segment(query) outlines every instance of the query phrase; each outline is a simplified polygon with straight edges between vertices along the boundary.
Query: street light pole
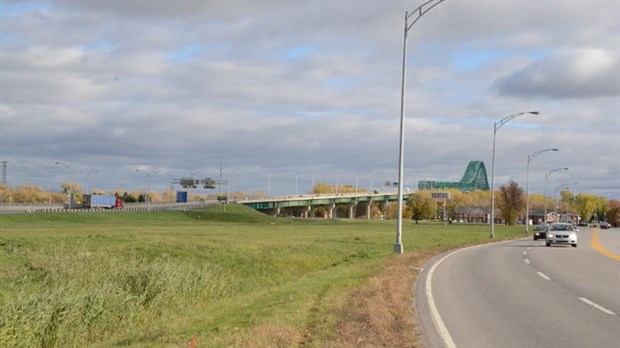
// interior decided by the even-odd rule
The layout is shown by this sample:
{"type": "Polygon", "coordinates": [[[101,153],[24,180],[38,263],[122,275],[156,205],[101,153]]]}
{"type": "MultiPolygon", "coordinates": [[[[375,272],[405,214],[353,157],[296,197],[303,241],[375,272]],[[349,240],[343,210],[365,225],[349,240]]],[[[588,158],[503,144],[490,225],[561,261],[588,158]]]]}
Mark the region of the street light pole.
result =
{"type": "Polygon", "coordinates": [[[406,11],[405,16],[403,47],[403,53],[401,86],[400,121],[399,161],[398,178],[398,209],[397,222],[396,241],[393,249],[394,253],[403,254],[403,248],[402,240],[403,194],[404,162],[404,140],[405,118],[406,62],[407,56],[407,36],[408,32],[421,17],[433,8],[445,0],[430,0],[427,1],[410,13],[406,11]],[[415,16],[410,24],[408,19],[412,16],[415,16]]]}
{"type": "Polygon", "coordinates": [[[145,194],[145,201],[147,204],[147,211],[151,211],[151,207],[150,188],[150,181],[149,179],[151,174],[157,174],[158,172],[154,170],[155,171],[144,171],[136,168],[136,172],[145,174],[147,183],[147,190],[145,194]]]}
{"type": "Polygon", "coordinates": [[[529,234],[529,169],[531,160],[533,159],[542,153],[549,151],[560,151],[556,148],[547,148],[549,149],[540,150],[528,155],[527,163],[526,186],[526,202],[525,225],[525,235],[529,234]]]}
{"type": "Polygon", "coordinates": [[[547,199],[547,183],[548,175],[549,177],[552,173],[563,170],[568,171],[568,168],[566,167],[562,168],[557,168],[545,173],[545,178],[544,197],[544,217],[545,221],[544,221],[546,224],[547,212],[547,203],[546,205],[547,199]]]}
{"type": "MultiPolygon", "coordinates": [[[[69,209],[72,209],[73,207],[73,202],[74,198],[73,196],[74,194],[71,186],[72,182],[71,181],[68,185],[67,189],[69,197],[69,201],[68,203],[69,209]]],[[[71,172],[72,171],[70,167],[65,163],[63,162],[57,161],[53,164],[60,166],[62,166],[64,167],[71,172]]],[[[73,178],[70,179],[73,181],[73,178]]]]}
{"type": "MultiPolygon", "coordinates": [[[[554,192],[554,201],[557,201],[557,193],[558,189],[568,189],[569,187],[570,186],[579,184],[576,182],[572,182],[570,183],[566,183],[559,185],[556,186],[554,192]]],[[[556,215],[557,213],[557,204],[556,206],[556,215]]]]}
{"type": "Polygon", "coordinates": [[[85,195],[89,193],[89,176],[92,174],[100,172],[97,170],[90,170],[86,175],[85,195]]]}
{"type": "Polygon", "coordinates": [[[492,164],[491,187],[492,194],[491,211],[491,226],[490,239],[494,239],[495,211],[495,188],[494,184],[495,170],[495,155],[496,135],[497,131],[505,124],[511,120],[517,117],[527,114],[537,115],[540,113],[537,111],[532,111],[528,112],[521,112],[510,115],[505,117],[499,121],[495,122],[494,123],[493,143],[492,150],[492,164]]]}

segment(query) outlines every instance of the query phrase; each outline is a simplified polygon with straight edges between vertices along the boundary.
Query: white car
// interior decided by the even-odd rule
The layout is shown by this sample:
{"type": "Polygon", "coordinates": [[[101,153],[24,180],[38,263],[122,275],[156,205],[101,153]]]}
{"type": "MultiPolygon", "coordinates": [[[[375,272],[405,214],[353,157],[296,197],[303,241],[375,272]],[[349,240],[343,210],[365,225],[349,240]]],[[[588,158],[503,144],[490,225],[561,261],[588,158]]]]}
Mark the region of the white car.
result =
{"type": "Polygon", "coordinates": [[[552,244],[565,245],[570,245],[577,248],[578,238],[577,234],[578,230],[574,228],[572,224],[568,223],[554,223],[548,226],[546,236],[546,246],[551,246],[552,244]]]}

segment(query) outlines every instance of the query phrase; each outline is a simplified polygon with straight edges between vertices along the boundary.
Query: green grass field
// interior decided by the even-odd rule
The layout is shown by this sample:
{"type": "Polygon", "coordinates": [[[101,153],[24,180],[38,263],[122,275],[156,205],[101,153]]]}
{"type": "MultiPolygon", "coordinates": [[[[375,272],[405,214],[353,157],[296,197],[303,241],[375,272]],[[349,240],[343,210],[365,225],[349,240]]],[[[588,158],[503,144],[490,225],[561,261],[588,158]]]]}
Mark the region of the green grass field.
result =
{"type": "MultiPolygon", "coordinates": [[[[14,215],[0,215],[0,347],[65,347],[80,346],[187,347],[193,336],[201,346],[216,347],[243,346],[289,346],[291,341],[274,342],[272,336],[313,337],[305,346],[322,346],[332,338],[336,324],[342,319],[334,309],[354,289],[362,285],[391,258],[395,235],[395,221],[341,220],[307,220],[269,217],[242,206],[219,206],[192,212],[84,213],[14,215]]],[[[489,225],[439,224],[406,222],[403,231],[403,242],[406,252],[441,250],[488,241],[489,225]]],[[[523,236],[519,227],[496,226],[496,240],[523,236]]]]}

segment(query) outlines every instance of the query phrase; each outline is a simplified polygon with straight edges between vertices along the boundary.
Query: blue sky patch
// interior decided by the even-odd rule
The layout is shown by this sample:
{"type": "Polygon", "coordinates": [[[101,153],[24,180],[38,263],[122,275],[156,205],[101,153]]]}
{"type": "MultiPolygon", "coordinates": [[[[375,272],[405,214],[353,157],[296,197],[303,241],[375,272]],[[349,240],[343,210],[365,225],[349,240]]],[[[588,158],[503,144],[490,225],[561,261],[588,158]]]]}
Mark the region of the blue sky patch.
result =
{"type": "Polygon", "coordinates": [[[108,52],[112,51],[118,47],[118,45],[110,41],[105,40],[103,41],[99,41],[84,45],[85,50],[101,51],[108,52]]]}
{"type": "Polygon", "coordinates": [[[302,45],[300,46],[296,46],[285,50],[280,53],[281,57],[288,60],[292,60],[295,59],[312,54],[315,52],[315,48],[313,46],[309,45],[302,45]]]}
{"type": "Polygon", "coordinates": [[[52,8],[49,2],[30,2],[14,3],[8,4],[4,1],[0,1],[0,16],[5,16],[18,15],[29,12],[41,10],[48,10],[52,8]]]}
{"type": "Polygon", "coordinates": [[[453,53],[450,60],[453,67],[458,71],[470,71],[478,69],[491,62],[514,54],[507,50],[479,49],[473,49],[465,47],[462,49],[453,53]]]}
{"type": "Polygon", "coordinates": [[[192,43],[194,44],[189,44],[167,54],[167,58],[172,61],[181,62],[185,62],[189,61],[199,54],[204,51],[204,46],[197,43],[192,43]]]}

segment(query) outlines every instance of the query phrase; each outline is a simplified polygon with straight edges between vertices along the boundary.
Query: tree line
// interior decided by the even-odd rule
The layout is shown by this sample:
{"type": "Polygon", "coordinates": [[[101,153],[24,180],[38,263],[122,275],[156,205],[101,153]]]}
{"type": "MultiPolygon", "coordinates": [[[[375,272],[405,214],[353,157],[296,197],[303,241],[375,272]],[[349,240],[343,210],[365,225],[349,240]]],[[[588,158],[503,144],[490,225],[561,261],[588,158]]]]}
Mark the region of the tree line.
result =
{"type": "MultiPolygon", "coordinates": [[[[603,197],[582,193],[574,193],[567,189],[560,191],[560,198],[546,197],[541,194],[529,194],[530,211],[536,210],[540,211],[544,210],[546,200],[547,211],[571,212],[579,215],[581,221],[606,221],[615,226],[620,226],[620,200],[607,200],[603,197]]],[[[0,184],[0,204],[62,204],[68,202],[68,195],[72,193],[79,204],[84,188],[78,183],[67,182],[60,185],[60,191],[49,191],[35,185],[27,184],[15,187],[0,184]]],[[[516,224],[519,218],[524,216],[526,204],[524,191],[516,182],[512,181],[500,187],[496,194],[496,215],[508,224],[516,224]]],[[[479,190],[465,193],[458,190],[441,190],[450,193],[450,198],[445,201],[440,209],[448,221],[457,219],[459,209],[466,207],[490,210],[491,192],[479,190]]],[[[437,205],[430,191],[417,191],[412,193],[403,208],[403,217],[407,219],[420,220],[434,219],[437,215],[437,205]]],[[[113,190],[92,189],[93,194],[111,194],[121,198],[125,203],[144,202],[148,196],[151,202],[172,202],[176,200],[176,191],[170,188],[160,192],[153,190],[128,190],[117,188],[113,190]]],[[[318,182],[311,190],[310,194],[363,193],[370,190],[351,185],[332,185],[318,182]]],[[[392,219],[397,217],[397,203],[381,204],[371,207],[371,218],[379,218],[392,219]]],[[[243,192],[229,192],[227,196],[233,200],[242,200],[248,198],[262,198],[268,196],[261,191],[250,194],[243,192]]],[[[201,194],[189,192],[189,201],[216,200],[223,193],[201,194]]]]}
{"type": "MultiPolygon", "coordinates": [[[[568,189],[560,191],[560,198],[546,197],[542,194],[529,194],[529,205],[530,213],[535,210],[551,212],[556,211],[563,213],[570,212],[578,215],[581,221],[591,222],[596,221],[606,221],[615,226],[620,226],[620,200],[607,200],[603,197],[582,193],[573,193],[568,189]]],[[[450,198],[445,200],[442,207],[438,208],[436,200],[431,197],[431,191],[417,191],[411,194],[403,209],[403,218],[418,221],[436,219],[438,212],[443,215],[447,221],[455,220],[459,215],[459,210],[466,207],[490,210],[491,202],[491,191],[478,190],[466,193],[456,189],[440,190],[450,193],[450,198]]],[[[501,218],[506,224],[513,225],[524,216],[526,208],[526,195],[524,190],[513,180],[496,190],[496,216],[501,218]]],[[[330,193],[359,193],[368,192],[368,190],[347,185],[338,186],[321,183],[314,186],[311,193],[315,194],[330,193]]],[[[396,219],[398,207],[396,201],[388,204],[380,204],[371,208],[371,218],[396,219]]]]}

